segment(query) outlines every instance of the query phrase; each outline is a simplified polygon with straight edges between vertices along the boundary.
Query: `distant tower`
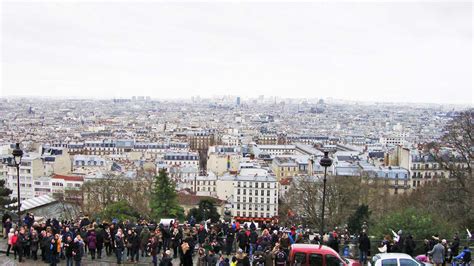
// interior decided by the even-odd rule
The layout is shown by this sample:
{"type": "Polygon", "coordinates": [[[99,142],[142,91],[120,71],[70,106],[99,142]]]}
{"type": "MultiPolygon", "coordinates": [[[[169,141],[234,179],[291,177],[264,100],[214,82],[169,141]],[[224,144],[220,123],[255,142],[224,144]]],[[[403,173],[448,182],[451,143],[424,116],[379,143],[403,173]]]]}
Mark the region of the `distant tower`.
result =
{"type": "Polygon", "coordinates": [[[239,96],[237,97],[236,98],[236,105],[239,106],[240,106],[241,102],[240,103],[241,100],[239,96]]]}

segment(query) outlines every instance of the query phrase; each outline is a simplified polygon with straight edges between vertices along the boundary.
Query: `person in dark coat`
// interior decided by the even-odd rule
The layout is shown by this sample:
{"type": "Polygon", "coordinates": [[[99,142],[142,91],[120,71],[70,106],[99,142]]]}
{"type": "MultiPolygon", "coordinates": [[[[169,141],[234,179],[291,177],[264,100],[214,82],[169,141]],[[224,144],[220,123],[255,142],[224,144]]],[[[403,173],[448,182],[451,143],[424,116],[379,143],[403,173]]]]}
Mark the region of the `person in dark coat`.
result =
{"type": "Polygon", "coordinates": [[[96,232],[96,246],[97,258],[100,259],[101,259],[102,255],[102,251],[104,246],[104,239],[105,231],[102,229],[104,228],[99,228],[96,232]]]}
{"type": "Polygon", "coordinates": [[[144,226],[143,224],[143,228],[140,233],[140,243],[141,257],[147,256],[146,248],[147,248],[148,241],[150,237],[150,231],[147,225],[145,224],[144,226]]]}
{"type": "Polygon", "coordinates": [[[415,252],[416,244],[413,239],[413,236],[410,234],[408,234],[406,239],[405,242],[405,250],[406,254],[407,254],[413,257],[415,252]]]}
{"type": "Polygon", "coordinates": [[[63,247],[66,259],[66,266],[72,266],[73,264],[73,254],[74,244],[73,240],[71,236],[68,236],[63,243],[63,247]]]}
{"type": "Polygon", "coordinates": [[[18,239],[16,242],[16,247],[15,247],[17,251],[19,259],[19,263],[20,262],[24,261],[22,260],[24,255],[24,247],[25,247],[28,240],[27,239],[26,233],[24,228],[22,226],[21,228],[18,235],[18,239]]]}
{"type": "Polygon", "coordinates": [[[204,266],[214,266],[216,265],[218,261],[218,257],[214,252],[213,250],[210,250],[205,260],[206,260],[206,265],[204,266]]]}
{"type": "Polygon", "coordinates": [[[74,240],[74,244],[72,246],[72,252],[73,258],[75,262],[75,266],[80,266],[81,264],[82,258],[84,254],[84,248],[85,244],[79,234],[74,240]]]}
{"type": "Polygon", "coordinates": [[[180,251],[182,255],[182,266],[192,266],[193,264],[192,258],[192,254],[190,246],[188,242],[188,240],[184,240],[180,247],[180,251]]]}
{"type": "Polygon", "coordinates": [[[92,230],[87,238],[87,242],[89,250],[91,255],[91,259],[94,260],[96,260],[95,259],[97,244],[96,232],[92,230]]]}
{"type": "Polygon", "coordinates": [[[367,262],[367,258],[370,248],[370,240],[365,232],[361,232],[358,242],[359,244],[359,262],[363,265],[367,262]]]}
{"type": "Polygon", "coordinates": [[[248,245],[248,240],[249,242],[248,235],[246,233],[245,229],[241,229],[237,235],[237,241],[240,249],[241,249],[245,252],[248,245]]]}
{"type": "Polygon", "coordinates": [[[158,253],[158,242],[156,237],[151,237],[150,242],[148,245],[148,249],[152,258],[152,262],[154,266],[156,266],[158,265],[158,261],[157,257],[158,253]]]}
{"type": "Polygon", "coordinates": [[[134,262],[138,262],[139,260],[140,241],[140,239],[138,233],[135,231],[132,232],[131,243],[131,261],[134,262]]]}
{"type": "Polygon", "coordinates": [[[115,251],[117,260],[117,264],[121,264],[122,262],[123,252],[125,248],[125,246],[122,233],[121,231],[118,231],[114,239],[115,247],[115,251]]]}
{"type": "Polygon", "coordinates": [[[231,253],[233,248],[233,245],[235,237],[235,230],[232,226],[232,224],[230,224],[228,229],[227,231],[226,242],[225,246],[226,246],[226,254],[228,257],[231,253]]]}
{"type": "Polygon", "coordinates": [[[258,237],[258,235],[256,231],[255,230],[251,230],[249,237],[249,256],[252,257],[253,253],[256,248],[258,237]]]}
{"type": "Polygon", "coordinates": [[[52,239],[50,244],[51,256],[50,265],[52,266],[56,266],[59,261],[60,245],[60,239],[59,234],[56,234],[52,239]]]}
{"type": "Polygon", "coordinates": [[[37,259],[37,253],[39,246],[39,239],[37,231],[33,230],[32,229],[31,237],[30,241],[31,241],[30,247],[31,255],[34,261],[38,260],[37,259]]]}
{"type": "Polygon", "coordinates": [[[166,250],[163,254],[163,256],[160,262],[159,266],[170,266],[174,265],[172,263],[171,252],[170,250],[166,250]]]}
{"type": "Polygon", "coordinates": [[[171,237],[171,243],[173,250],[173,258],[177,258],[178,256],[178,249],[182,239],[182,235],[181,231],[177,228],[174,228],[171,237]]]}
{"type": "Polygon", "coordinates": [[[453,240],[450,246],[451,252],[450,260],[452,260],[452,257],[457,255],[458,253],[459,255],[460,239],[457,233],[454,236],[453,240]]]}

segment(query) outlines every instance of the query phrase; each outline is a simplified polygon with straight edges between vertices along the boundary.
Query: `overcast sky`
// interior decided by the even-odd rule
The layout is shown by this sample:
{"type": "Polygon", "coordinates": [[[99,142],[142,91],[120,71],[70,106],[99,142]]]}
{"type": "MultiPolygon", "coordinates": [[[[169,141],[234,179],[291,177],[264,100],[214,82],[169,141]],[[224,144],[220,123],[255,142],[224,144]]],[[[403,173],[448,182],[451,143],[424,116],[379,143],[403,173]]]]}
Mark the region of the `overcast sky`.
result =
{"type": "Polygon", "coordinates": [[[119,97],[142,95],[164,98],[189,97],[193,95],[210,96],[214,95],[269,96],[323,98],[329,97],[355,100],[447,103],[473,103],[472,64],[472,3],[377,3],[373,2],[355,3],[198,3],[105,2],[73,3],[25,3],[3,2],[2,15],[2,78],[0,95],[119,97]]]}

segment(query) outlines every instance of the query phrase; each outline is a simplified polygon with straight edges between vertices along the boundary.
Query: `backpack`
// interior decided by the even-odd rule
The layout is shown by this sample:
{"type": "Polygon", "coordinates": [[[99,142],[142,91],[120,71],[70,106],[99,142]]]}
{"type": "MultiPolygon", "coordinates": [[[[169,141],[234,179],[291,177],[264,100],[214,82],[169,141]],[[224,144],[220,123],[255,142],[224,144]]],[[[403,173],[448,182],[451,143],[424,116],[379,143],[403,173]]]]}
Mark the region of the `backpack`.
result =
{"type": "Polygon", "coordinates": [[[463,257],[463,262],[468,263],[472,262],[471,261],[471,253],[469,250],[467,253],[466,251],[463,257]]]}
{"type": "Polygon", "coordinates": [[[275,258],[276,256],[276,261],[279,262],[285,262],[286,260],[286,253],[282,251],[280,251],[276,253],[275,258]]]}

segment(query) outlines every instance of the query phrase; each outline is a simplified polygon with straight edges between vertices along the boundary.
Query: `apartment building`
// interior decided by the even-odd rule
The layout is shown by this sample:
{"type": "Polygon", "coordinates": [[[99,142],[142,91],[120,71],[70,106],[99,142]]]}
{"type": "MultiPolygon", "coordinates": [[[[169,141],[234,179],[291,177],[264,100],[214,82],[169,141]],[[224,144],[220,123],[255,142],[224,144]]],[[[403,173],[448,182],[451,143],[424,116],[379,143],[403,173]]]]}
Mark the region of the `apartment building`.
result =
{"type": "Polygon", "coordinates": [[[278,180],[279,180],[286,177],[293,177],[299,173],[299,168],[298,164],[295,159],[294,159],[290,157],[275,157],[272,162],[272,166],[271,167],[273,172],[278,180]]]}
{"type": "Polygon", "coordinates": [[[195,152],[166,152],[163,157],[164,163],[170,166],[175,165],[179,166],[184,165],[192,165],[199,166],[199,154],[195,152]]]}
{"type": "Polygon", "coordinates": [[[257,145],[258,149],[263,153],[266,153],[273,156],[286,155],[291,155],[295,154],[296,146],[294,145],[257,145]]]}
{"type": "Polygon", "coordinates": [[[411,186],[410,179],[409,170],[396,166],[375,166],[371,164],[364,162],[359,162],[361,172],[363,176],[368,177],[367,181],[374,180],[381,182],[388,188],[390,194],[402,194],[410,191],[411,186]]]}
{"type": "Polygon", "coordinates": [[[227,172],[237,172],[239,169],[240,162],[242,158],[242,155],[240,151],[240,147],[234,146],[211,146],[208,151],[207,170],[208,172],[212,172],[217,175],[220,176],[227,172]]]}

